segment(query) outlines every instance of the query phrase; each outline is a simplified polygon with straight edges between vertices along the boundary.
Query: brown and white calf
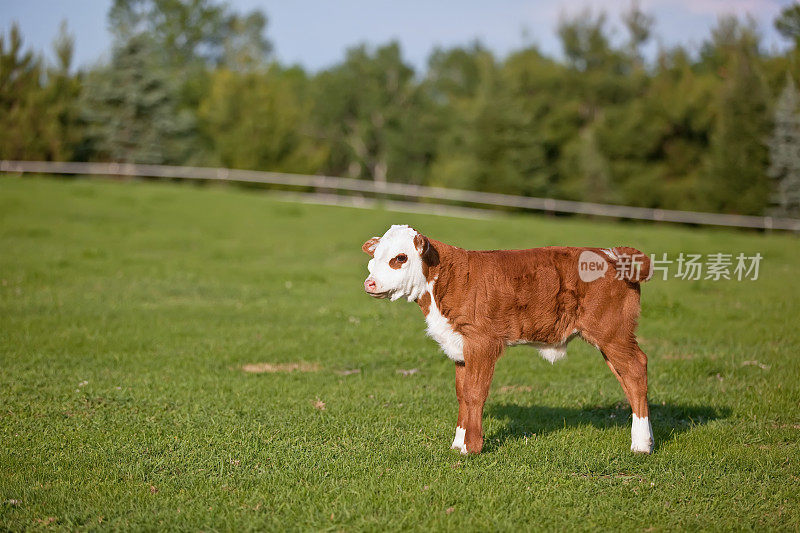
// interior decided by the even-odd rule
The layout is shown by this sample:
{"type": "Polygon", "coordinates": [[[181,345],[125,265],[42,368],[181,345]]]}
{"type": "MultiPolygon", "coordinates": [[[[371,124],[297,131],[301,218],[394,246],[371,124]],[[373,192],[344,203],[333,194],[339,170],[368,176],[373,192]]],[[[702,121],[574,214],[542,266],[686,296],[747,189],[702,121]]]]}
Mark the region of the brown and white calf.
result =
{"type": "Polygon", "coordinates": [[[631,451],[650,454],[654,443],[647,401],[647,357],[637,344],[635,331],[640,310],[640,283],[650,275],[650,259],[633,248],[621,247],[612,249],[553,247],[519,250],[469,251],[431,239],[404,225],[394,225],[383,236],[370,238],[361,249],[373,257],[368,264],[369,274],[364,283],[364,290],[373,297],[416,301],[425,316],[428,334],[437,341],[446,355],[455,362],[456,391],[459,407],[456,431],[452,447],[464,453],[479,453],[483,446],[482,417],[496,362],[508,345],[528,344],[538,348],[545,359],[553,362],[566,356],[566,346],[574,337],[581,337],[599,349],[609,367],[619,381],[632,408],[631,451]]]}

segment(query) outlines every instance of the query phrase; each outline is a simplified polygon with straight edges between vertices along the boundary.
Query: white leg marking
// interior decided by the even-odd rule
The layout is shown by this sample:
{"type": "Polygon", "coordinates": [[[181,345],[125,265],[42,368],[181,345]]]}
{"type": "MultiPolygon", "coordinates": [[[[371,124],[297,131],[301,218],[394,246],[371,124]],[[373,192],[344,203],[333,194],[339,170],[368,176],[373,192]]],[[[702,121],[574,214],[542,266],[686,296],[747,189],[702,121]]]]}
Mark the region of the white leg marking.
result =
{"type": "Polygon", "coordinates": [[[466,446],[464,442],[466,429],[457,426],[454,440],[450,448],[459,450],[462,454],[466,454],[467,452],[466,446]]]}
{"type": "Polygon", "coordinates": [[[631,433],[631,451],[638,453],[643,453],[650,454],[652,450],[654,442],[651,424],[648,417],[641,418],[634,414],[633,415],[633,419],[631,433]]]}

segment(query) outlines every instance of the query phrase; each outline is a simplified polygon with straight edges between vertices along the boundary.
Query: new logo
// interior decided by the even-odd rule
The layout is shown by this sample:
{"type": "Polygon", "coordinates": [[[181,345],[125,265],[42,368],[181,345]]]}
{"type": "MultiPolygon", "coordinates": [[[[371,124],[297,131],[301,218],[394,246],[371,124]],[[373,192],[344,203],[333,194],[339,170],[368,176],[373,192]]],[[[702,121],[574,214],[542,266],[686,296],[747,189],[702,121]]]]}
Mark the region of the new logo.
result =
{"type": "Polygon", "coordinates": [[[582,281],[587,282],[594,281],[604,276],[606,271],[608,268],[608,263],[605,258],[594,252],[587,250],[582,252],[579,257],[578,264],[579,276],[582,281]]]}

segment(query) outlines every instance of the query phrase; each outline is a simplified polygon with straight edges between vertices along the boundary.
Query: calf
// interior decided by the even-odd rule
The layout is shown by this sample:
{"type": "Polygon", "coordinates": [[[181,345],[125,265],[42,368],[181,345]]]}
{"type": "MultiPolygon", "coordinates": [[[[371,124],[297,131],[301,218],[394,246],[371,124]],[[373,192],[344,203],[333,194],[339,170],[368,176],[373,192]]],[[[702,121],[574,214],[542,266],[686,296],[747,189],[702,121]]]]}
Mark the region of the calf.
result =
{"type": "Polygon", "coordinates": [[[373,258],[367,263],[370,274],[364,282],[364,290],[374,298],[405,299],[417,302],[425,316],[428,333],[455,364],[456,392],[459,408],[453,448],[465,453],[480,453],[483,445],[482,417],[496,362],[508,345],[527,344],[538,348],[544,358],[552,362],[564,357],[570,339],[581,337],[599,349],[609,367],[620,383],[632,408],[631,451],[649,454],[654,446],[647,399],[647,357],[637,344],[635,331],[640,310],[640,282],[649,279],[650,259],[633,248],[620,247],[615,249],[552,247],[521,250],[469,251],[431,239],[404,225],[394,225],[381,237],[372,237],[361,248],[373,258]]]}

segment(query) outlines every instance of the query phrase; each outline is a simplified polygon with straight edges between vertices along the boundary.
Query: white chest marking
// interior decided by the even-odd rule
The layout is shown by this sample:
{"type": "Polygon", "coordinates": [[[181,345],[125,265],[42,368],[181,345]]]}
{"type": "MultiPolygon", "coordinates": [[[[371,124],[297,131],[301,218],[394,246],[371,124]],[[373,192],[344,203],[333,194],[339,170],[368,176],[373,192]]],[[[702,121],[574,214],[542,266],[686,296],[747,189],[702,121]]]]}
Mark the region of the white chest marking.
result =
{"type": "Polygon", "coordinates": [[[433,296],[433,291],[434,281],[427,282],[427,291],[430,295],[430,304],[429,311],[426,317],[427,329],[427,334],[437,342],[438,342],[445,354],[454,361],[459,362],[464,362],[463,349],[463,336],[454,330],[448,320],[441,313],[433,296]]]}

